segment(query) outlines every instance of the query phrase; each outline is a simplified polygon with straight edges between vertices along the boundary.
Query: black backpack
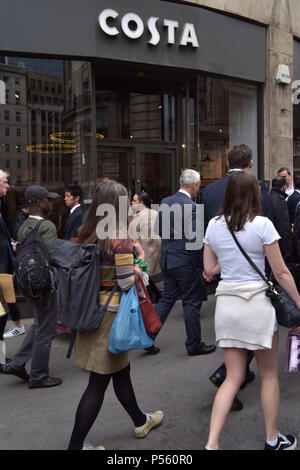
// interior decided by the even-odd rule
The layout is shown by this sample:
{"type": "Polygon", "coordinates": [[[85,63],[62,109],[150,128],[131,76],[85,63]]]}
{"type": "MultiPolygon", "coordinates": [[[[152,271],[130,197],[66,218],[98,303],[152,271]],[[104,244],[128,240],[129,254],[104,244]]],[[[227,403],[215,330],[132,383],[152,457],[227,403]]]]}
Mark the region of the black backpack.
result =
{"type": "Polygon", "coordinates": [[[40,227],[45,220],[46,219],[41,219],[22,241],[18,244],[15,262],[15,271],[17,283],[23,295],[29,298],[39,298],[43,293],[55,290],[54,272],[51,265],[50,256],[46,245],[39,231],[40,227]]]}
{"type": "Polygon", "coordinates": [[[52,262],[58,270],[58,286],[59,298],[60,318],[63,325],[70,329],[73,333],[73,339],[67,357],[70,357],[71,352],[76,332],[81,331],[89,331],[97,329],[101,322],[107,307],[114,293],[117,289],[117,286],[113,288],[106,304],[101,309],[100,302],[100,272],[99,249],[98,244],[89,244],[83,245],[65,240],[59,239],[55,241],[52,256],[52,262]]]}

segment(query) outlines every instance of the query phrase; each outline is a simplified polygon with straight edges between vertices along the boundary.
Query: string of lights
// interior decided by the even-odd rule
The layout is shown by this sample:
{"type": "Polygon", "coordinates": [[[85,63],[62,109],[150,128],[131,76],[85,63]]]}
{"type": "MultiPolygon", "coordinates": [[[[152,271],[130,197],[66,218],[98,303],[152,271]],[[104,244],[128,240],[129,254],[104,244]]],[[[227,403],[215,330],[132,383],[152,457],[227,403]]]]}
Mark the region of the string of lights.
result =
{"type": "MultiPolygon", "coordinates": [[[[56,153],[69,154],[76,153],[77,150],[76,139],[77,132],[73,131],[66,131],[64,132],[58,132],[50,134],[50,140],[55,143],[40,144],[36,144],[30,145],[26,147],[27,152],[34,153],[47,154],[56,153]],[[76,137],[71,139],[66,137],[76,137]]],[[[92,137],[92,132],[85,132],[84,137],[92,137]]],[[[103,135],[97,132],[96,137],[98,139],[104,139],[103,135]]]]}

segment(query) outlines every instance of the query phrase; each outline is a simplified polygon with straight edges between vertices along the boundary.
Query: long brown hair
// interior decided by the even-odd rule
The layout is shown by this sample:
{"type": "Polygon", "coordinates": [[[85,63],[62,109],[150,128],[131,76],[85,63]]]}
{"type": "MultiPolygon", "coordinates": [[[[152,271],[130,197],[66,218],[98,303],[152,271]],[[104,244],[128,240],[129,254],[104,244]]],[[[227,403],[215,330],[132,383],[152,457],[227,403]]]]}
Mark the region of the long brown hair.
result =
{"type": "Polygon", "coordinates": [[[243,230],[245,224],[248,220],[251,221],[257,216],[262,215],[262,210],[260,200],[260,189],[256,177],[252,174],[244,171],[240,171],[232,174],[229,178],[225,194],[224,201],[219,213],[220,217],[224,216],[228,224],[229,230],[237,232],[243,230]]]}
{"type": "Polygon", "coordinates": [[[108,180],[102,182],[96,187],[91,205],[84,225],[80,227],[78,237],[78,242],[84,244],[95,243],[98,241],[100,248],[100,254],[111,254],[111,240],[107,239],[103,240],[98,239],[96,231],[97,225],[105,216],[96,216],[97,208],[102,204],[111,204],[115,209],[117,222],[119,219],[119,208],[120,196],[124,196],[127,197],[127,204],[129,207],[129,202],[127,189],[121,184],[113,180],[108,180]]]}

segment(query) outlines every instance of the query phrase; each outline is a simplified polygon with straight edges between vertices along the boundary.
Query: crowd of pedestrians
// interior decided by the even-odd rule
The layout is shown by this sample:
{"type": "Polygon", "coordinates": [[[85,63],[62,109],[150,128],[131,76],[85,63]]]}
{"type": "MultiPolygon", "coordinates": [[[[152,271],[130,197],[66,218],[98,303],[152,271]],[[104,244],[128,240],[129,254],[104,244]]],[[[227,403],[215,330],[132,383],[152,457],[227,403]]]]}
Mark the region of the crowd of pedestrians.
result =
{"type": "MultiPolygon", "coordinates": [[[[105,178],[97,182],[89,211],[83,211],[83,190],[73,183],[65,188],[65,204],[68,212],[62,238],[80,244],[97,243],[100,251],[100,304],[106,307],[103,319],[96,330],[77,334],[75,346],[75,364],[90,372],[87,387],[79,401],[68,447],[69,450],[87,450],[104,449],[90,444],[86,438],[100,411],[108,385],[112,379],[115,394],[133,422],[135,438],[143,438],[163,421],[163,411],[145,412],[140,409],[131,380],[129,351],[113,355],[108,350],[110,329],[119,308],[121,295],[134,285],[136,275],[144,270],[140,267],[149,264],[147,289],[163,326],[176,301],[181,299],[186,333],[185,349],[189,356],[213,354],[218,346],[223,350],[224,362],[209,378],[218,389],[212,409],[209,432],[205,450],[219,450],[222,431],[230,411],[243,409],[243,405],[237,395],[239,390],[255,379],[255,373],[249,369],[251,361],[255,357],[261,381],[261,402],[265,423],[265,450],[294,450],[298,443],[293,434],[283,434],[278,431],[279,387],[277,372],[278,344],[278,327],[274,308],[265,293],[266,287],[241,253],[234,240],[235,236],[262,271],[284,288],[300,309],[300,296],[288,266],[299,262],[300,240],[297,235],[297,222],[300,217],[300,178],[285,167],[279,169],[269,192],[263,181],[258,181],[251,171],[253,165],[251,149],[245,145],[236,145],[228,153],[228,173],[205,189],[202,199],[204,206],[204,221],[200,218],[196,201],[201,187],[201,176],[197,170],[185,169],[180,176],[178,191],[161,201],[158,212],[151,209],[151,197],[143,191],[134,195],[131,205],[131,215],[139,236],[131,238],[129,227],[131,218],[127,219],[127,239],[119,235],[124,227],[117,226],[116,236],[103,240],[98,237],[97,226],[105,217],[98,215],[97,208],[103,204],[112,204],[115,210],[116,220],[120,220],[120,197],[129,199],[127,190],[121,183],[105,178]],[[205,286],[217,278],[215,321],[216,345],[207,345],[202,339],[200,316],[202,302],[207,299],[205,286]],[[162,274],[163,288],[162,293],[155,285],[156,274],[162,274]],[[167,235],[165,228],[165,212],[169,216],[167,235]],[[111,295],[116,286],[119,290],[111,295]],[[199,245],[200,227],[202,235],[199,245]]],[[[58,293],[54,290],[28,300],[34,321],[19,349],[12,359],[6,359],[5,340],[25,333],[17,303],[7,304],[14,324],[5,333],[7,314],[0,315],[0,373],[17,377],[28,384],[29,389],[54,387],[63,384],[62,378],[53,378],[49,372],[51,344],[57,330],[58,293]],[[25,367],[31,359],[30,369],[25,367]]],[[[19,245],[37,225],[50,257],[58,237],[56,226],[49,219],[53,200],[59,196],[40,186],[29,186],[25,192],[25,205],[9,225],[2,210],[0,216],[0,273],[14,274],[14,258],[19,245]]],[[[9,174],[0,169],[0,201],[3,201],[9,188],[9,174]]],[[[160,350],[156,343],[145,351],[150,355],[158,354],[160,350]]],[[[159,331],[151,337],[156,341],[159,331]]]]}

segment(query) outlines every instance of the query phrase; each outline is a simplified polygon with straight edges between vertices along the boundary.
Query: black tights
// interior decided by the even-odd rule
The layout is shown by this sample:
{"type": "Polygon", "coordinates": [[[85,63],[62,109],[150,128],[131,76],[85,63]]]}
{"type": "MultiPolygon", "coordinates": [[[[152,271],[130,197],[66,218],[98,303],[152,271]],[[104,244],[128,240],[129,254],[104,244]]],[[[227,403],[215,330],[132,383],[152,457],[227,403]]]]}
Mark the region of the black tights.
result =
{"type": "Polygon", "coordinates": [[[104,398],[105,392],[112,377],[114,390],[118,399],[131,418],[136,427],[142,426],[146,421],[146,416],[139,408],[137,404],[134,391],[132,385],[130,375],[130,364],[123,369],[113,374],[105,375],[91,372],[88,385],[79,403],[75,418],[75,422],[69,445],[67,450],[81,450],[85,439],[100,411],[104,398]]]}

